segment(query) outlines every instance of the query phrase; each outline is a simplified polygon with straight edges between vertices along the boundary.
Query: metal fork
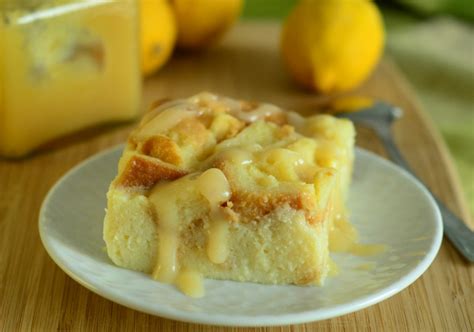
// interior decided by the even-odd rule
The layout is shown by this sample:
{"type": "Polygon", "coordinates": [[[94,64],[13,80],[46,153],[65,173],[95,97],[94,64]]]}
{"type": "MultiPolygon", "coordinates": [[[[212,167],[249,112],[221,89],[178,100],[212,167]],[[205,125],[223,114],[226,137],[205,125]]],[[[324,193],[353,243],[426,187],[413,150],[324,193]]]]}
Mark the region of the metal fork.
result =
{"type": "MultiPolygon", "coordinates": [[[[411,169],[401,154],[394,141],[391,132],[391,124],[403,114],[402,110],[386,103],[378,102],[372,106],[358,111],[343,113],[338,113],[336,116],[350,119],[354,122],[373,129],[381,139],[386,150],[392,161],[410,173],[416,178],[421,181],[411,169]]],[[[469,229],[460,218],[452,212],[427,188],[434,198],[438,205],[441,213],[444,226],[444,233],[463,256],[471,262],[474,262],[474,232],[469,229]]]]}

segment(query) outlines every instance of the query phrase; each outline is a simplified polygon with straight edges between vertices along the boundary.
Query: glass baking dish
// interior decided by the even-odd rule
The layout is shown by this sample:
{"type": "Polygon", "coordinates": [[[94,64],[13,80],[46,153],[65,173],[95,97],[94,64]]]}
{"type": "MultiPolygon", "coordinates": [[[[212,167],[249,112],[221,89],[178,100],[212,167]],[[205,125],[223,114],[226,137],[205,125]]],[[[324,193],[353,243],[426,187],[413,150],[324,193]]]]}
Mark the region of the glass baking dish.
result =
{"type": "Polygon", "coordinates": [[[116,0],[110,1],[88,0],[42,0],[8,0],[1,5],[0,20],[0,155],[11,157],[23,156],[53,138],[99,123],[132,119],[139,113],[141,100],[141,81],[139,51],[137,4],[135,0],[116,0]]]}

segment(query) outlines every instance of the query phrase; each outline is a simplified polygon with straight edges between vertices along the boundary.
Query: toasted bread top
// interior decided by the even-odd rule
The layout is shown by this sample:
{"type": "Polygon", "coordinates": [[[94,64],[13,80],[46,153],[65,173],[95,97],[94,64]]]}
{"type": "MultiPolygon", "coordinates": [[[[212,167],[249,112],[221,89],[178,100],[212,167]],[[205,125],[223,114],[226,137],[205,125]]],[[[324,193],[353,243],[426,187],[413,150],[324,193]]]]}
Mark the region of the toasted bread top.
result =
{"type": "Polygon", "coordinates": [[[348,184],[353,155],[354,127],[350,121],[336,118],[328,115],[320,115],[304,118],[296,113],[285,111],[271,104],[235,100],[209,93],[201,93],[187,99],[166,101],[155,104],[129,136],[128,143],[119,165],[119,173],[112,185],[116,189],[147,193],[158,183],[175,180],[192,173],[201,173],[210,168],[218,168],[224,173],[229,182],[232,193],[230,203],[234,212],[243,216],[242,220],[255,220],[282,205],[287,204],[296,210],[304,210],[308,222],[315,223],[323,219],[332,191],[336,185],[348,184]]]}

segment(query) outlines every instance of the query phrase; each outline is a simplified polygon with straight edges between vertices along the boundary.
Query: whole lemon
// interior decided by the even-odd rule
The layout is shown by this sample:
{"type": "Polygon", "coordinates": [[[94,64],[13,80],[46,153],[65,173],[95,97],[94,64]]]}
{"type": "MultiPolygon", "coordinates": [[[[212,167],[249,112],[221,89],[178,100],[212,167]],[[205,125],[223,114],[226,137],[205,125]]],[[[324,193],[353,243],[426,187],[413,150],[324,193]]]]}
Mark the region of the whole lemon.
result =
{"type": "Polygon", "coordinates": [[[182,48],[194,49],[204,47],[216,41],[229,28],[239,15],[243,4],[243,0],[172,0],[172,4],[176,17],[178,28],[178,46],[182,48]]]}
{"type": "Polygon", "coordinates": [[[162,66],[169,58],[173,50],[176,41],[177,31],[176,23],[172,9],[168,1],[164,0],[140,0],[139,5],[139,9],[141,44],[141,52],[142,70],[143,74],[147,75],[152,73],[162,66]]]}
{"type": "Polygon", "coordinates": [[[367,78],[377,63],[383,51],[384,39],[384,31],[382,18],[378,9],[370,0],[303,0],[294,9],[286,20],[281,37],[281,49],[284,60],[291,74],[297,82],[306,87],[325,93],[348,90],[354,88],[367,78]]]}

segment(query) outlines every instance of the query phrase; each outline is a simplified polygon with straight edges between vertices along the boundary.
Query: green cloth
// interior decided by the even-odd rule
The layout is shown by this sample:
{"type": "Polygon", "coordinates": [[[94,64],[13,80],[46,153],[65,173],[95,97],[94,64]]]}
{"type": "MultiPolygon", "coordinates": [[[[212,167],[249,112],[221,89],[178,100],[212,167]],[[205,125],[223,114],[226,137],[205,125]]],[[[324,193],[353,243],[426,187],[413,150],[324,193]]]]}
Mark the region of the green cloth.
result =
{"type": "MultiPolygon", "coordinates": [[[[383,7],[382,11],[387,29],[387,52],[397,63],[414,88],[423,105],[425,110],[434,121],[444,138],[455,161],[471,212],[474,216],[474,30],[473,25],[460,19],[455,19],[448,16],[416,17],[408,12],[383,7]]],[[[432,13],[452,13],[465,18],[473,18],[474,5],[468,0],[449,0],[423,1],[401,0],[401,2],[426,15],[432,13]]],[[[294,0],[247,0],[243,12],[244,18],[272,18],[282,20],[298,1],[294,0]]]]}
{"type": "Polygon", "coordinates": [[[264,18],[281,19],[285,17],[298,2],[298,0],[245,0],[245,4],[243,10],[242,16],[245,18],[264,18]]]}
{"type": "Polygon", "coordinates": [[[455,15],[462,18],[467,19],[474,19],[474,5],[472,0],[398,0],[394,1],[404,5],[409,8],[411,8],[417,12],[424,15],[443,14],[455,15]]]}
{"type": "Polygon", "coordinates": [[[414,20],[399,12],[385,11],[384,13],[387,29],[387,51],[395,60],[413,86],[424,107],[425,111],[430,115],[441,132],[448,146],[457,166],[461,180],[472,214],[474,214],[474,27],[469,23],[448,17],[440,16],[424,20],[414,20]]]}

